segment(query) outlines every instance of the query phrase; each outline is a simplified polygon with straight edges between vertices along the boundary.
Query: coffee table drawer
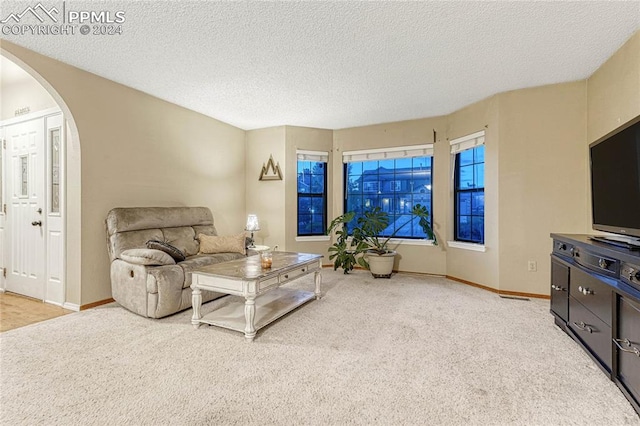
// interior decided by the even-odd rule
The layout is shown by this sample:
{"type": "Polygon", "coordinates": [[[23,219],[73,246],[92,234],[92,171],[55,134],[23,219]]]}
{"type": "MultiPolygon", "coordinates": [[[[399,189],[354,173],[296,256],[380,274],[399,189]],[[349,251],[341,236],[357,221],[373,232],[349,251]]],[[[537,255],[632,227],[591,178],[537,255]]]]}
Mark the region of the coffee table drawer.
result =
{"type": "Polygon", "coordinates": [[[215,277],[208,276],[195,273],[192,276],[192,280],[193,284],[199,285],[203,289],[211,291],[227,291],[231,294],[232,293],[236,294],[242,291],[242,284],[240,281],[232,280],[221,280],[215,277]]]}
{"type": "Polygon", "coordinates": [[[309,266],[305,265],[298,268],[289,270],[284,272],[279,275],[279,282],[282,283],[289,281],[299,276],[307,274],[309,270],[309,266]]]}
{"type": "Polygon", "coordinates": [[[269,278],[259,282],[258,287],[258,291],[260,292],[273,286],[277,286],[279,283],[279,276],[276,276],[269,278]]]}

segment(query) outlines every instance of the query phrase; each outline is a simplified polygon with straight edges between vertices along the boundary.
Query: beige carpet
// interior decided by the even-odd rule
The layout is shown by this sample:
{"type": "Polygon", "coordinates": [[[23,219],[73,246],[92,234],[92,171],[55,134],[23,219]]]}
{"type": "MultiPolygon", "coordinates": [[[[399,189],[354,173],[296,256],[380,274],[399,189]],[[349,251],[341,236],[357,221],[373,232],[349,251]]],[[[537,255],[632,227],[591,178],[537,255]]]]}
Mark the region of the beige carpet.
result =
{"type": "MultiPolygon", "coordinates": [[[[316,424],[549,425],[640,425],[640,420],[624,397],[573,341],[553,325],[547,301],[502,299],[491,293],[440,278],[428,278],[397,274],[390,280],[374,280],[363,270],[347,276],[324,269],[324,299],[311,302],[259,332],[254,343],[246,343],[241,334],[213,327],[191,328],[190,310],[159,321],[142,318],[112,304],[0,334],[0,424],[5,425],[172,425],[243,424],[280,425],[316,424]]],[[[313,288],[311,277],[305,277],[297,286],[313,288]]],[[[205,312],[211,310],[219,301],[205,305],[205,312]]]]}

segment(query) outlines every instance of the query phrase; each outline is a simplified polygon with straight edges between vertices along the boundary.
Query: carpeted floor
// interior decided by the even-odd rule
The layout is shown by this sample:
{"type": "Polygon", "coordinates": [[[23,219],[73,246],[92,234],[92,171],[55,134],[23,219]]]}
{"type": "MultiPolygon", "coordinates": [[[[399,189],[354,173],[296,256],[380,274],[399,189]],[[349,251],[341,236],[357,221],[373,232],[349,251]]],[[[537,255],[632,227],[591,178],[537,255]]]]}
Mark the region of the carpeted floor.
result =
{"type": "MultiPolygon", "coordinates": [[[[489,292],[439,278],[397,274],[390,280],[374,280],[366,271],[356,271],[350,276],[324,269],[323,300],[311,302],[260,331],[254,343],[246,343],[242,334],[213,327],[192,328],[189,310],[161,320],[144,319],[113,303],[0,334],[0,424],[5,425],[208,425],[253,424],[270,425],[328,424],[533,425],[640,425],[640,419],[617,388],[570,338],[554,326],[547,301],[503,299],[489,292]]],[[[292,285],[313,289],[311,276],[292,285]]],[[[205,313],[226,301],[216,301],[204,306],[205,313]]]]}

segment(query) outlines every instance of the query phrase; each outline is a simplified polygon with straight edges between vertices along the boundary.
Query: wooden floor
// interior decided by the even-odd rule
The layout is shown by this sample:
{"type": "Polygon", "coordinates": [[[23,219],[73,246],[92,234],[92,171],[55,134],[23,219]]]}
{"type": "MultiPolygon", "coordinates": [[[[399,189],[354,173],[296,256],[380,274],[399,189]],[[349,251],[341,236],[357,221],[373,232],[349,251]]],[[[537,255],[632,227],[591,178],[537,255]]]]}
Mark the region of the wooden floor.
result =
{"type": "Polygon", "coordinates": [[[54,305],[48,304],[38,300],[8,292],[4,293],[0,291],[0,332],[4,332],[9,330],[61,316],[74,312],[54,305]]]}

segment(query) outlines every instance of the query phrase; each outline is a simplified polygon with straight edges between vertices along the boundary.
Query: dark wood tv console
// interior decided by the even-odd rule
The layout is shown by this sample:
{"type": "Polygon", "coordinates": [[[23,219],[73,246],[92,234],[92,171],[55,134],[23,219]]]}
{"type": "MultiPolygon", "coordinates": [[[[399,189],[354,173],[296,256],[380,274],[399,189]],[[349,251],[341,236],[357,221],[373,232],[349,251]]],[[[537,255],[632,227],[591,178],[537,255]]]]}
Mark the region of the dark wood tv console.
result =
{"type": "Polygon", "coordinates": [[[614,381],[640,415],[640,252],[591,240],[588,235],[574,235],[552,234],[553,250],[551,257],[551,312],[555,319],[555,323],[579,344],[610,379],[614,381]]]}

